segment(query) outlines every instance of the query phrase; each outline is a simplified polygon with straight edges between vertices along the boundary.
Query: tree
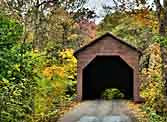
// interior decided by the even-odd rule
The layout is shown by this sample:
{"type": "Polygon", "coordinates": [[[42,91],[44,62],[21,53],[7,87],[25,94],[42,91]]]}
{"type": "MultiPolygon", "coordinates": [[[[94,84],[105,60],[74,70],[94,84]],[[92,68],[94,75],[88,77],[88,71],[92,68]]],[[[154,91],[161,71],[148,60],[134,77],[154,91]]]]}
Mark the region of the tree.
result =
{"type": "Polygon", "coordinates": [[[167,33],[167,21],[166,23],[167,17],[167,1],[165,0],[163,0],[163,6],[160,1],[161,0],[155,0],[156,10],[157,16],[159,23],[159,33],[161,36],[165,36],[167,33]]]}
{"type": "Polygon", "coordinates": [[[165,36],[167,33],[167,21],[166,23],[167,17],[167,1],[165,0],[154,0],[152,4],[150,6],[150,1],[148,0],[136,0],[131,2],[127,0],[110,0],[108,1],[112,1],[113,4],[114,2],[114,6],[108,5],[109,6],[104,6],[104,8],[108,10],[109,9],[110,11],[108,12],[115,11],[120,11],[125,12],[130,11],[135,12],[136,9],[138,9],[146,8],[150,11],[154,11],[156,12],[156,16],[158,20],[159,30],[160,31],[158,31],[161,36],[165,36]]]}
{"type": "Polygon", "coordinates": [[[39,50],[44,48],[42,47],[46,44],[45,41],[48,40],[48,22],[49,16],[51,16],[54,12],[56,10],[61,8],[65,11],[69,13],[76,21],[78,21],[83,18],[89,18],[94,17],[94,12],[89,10],[89,9],[84,8],[84,4],[86,3],[86,0],[65,0],[67,1],[61,0],[35,0],[37,1],[31,0],[4,0],[4,2],[9,9],[9,13],[13,14],[14,16],[16,12],[19,17],[19,20],[23,23],[25,31],[25,39],[27,39],[27,37],[32,36],[31,38],[33,42],[33,48],[39,50]]]}
{"type": "Polygon", "coordinates": [[[79,45],[77,45],[77,41],[79,41],[78,37],[79,39],[78,29],[76,25],[76,22],[70,14],[62,8],[61,8],[52,12],[52,13],[48,18],[48,41],[46,43],[46,48],[49,54],[50,54],[54,57],[56,57],[58,53],[58,51],[62,50],[66,48],[75,48],[79,45]]]}
{"type": "Polygon", "coordinates": [[[133,45],[134,45],[139,48],[144,49],[151,43],[151,39],[154,34],[156,34],[157,23],[156,19],[148,19],[153,17],[152,13],[148,11],[143,12],[143,10],[138,10],[135,15],[133,12],[125,13],[123,13],[118,11],[114,12],[109,15],[107,15],[104,19],[98,26],[98,35],[100,35],[104,33],[109,31],[113,33],[119,37],[123,39],[129,41],[127,42],[133,45]]]}
{"type": "Polygon", "coordinates": [[[22,39],[23,30],[23,26],[15,20],[12,19],[4,14],[0,13],[0,66],[1,64],[0,73],[0,121],[4,121],[9,122],[7,121],[20,122],[29,119],[29,118],[33,112],[33,99],[34,89],[36,85],[35,79],[36,75],[36,74],[33,69],[35,65],[37,62],[37,55],[32,52],[31,45],[26,43],[23,44],[20,40],[22,39]]]}

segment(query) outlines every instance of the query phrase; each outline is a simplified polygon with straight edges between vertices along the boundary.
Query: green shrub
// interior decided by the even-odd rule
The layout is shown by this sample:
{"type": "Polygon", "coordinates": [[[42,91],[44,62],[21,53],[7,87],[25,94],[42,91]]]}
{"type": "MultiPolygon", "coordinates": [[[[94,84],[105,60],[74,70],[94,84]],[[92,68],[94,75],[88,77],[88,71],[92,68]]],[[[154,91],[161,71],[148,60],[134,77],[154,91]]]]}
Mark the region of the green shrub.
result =
{"type": "Polygon", "coordinates": [[[124,94],[119,90],[115,88],[109,88],[111,89],[106,89],[102,94],[102,98],[107,99],[105,100],[119,99],[124,98],[124,94]]]}
{"type": "Polygon", "coordinates": [[[22,42],[23,31],[23,27],[19,23],[4,15],[3,16],[0,12],[0,122],[21,122],[26,121],[30,122],[31,121],[32,115],[34,112],[34,96],[36,89],[37,84],[36,83],[35,77],[37,77],[36,73],[34,71],[34,67],[36,67],[38,62],[38,59],[39,55],[33,52],[32,49],[32,44],[31,44],[27,42],[22,42]]]}

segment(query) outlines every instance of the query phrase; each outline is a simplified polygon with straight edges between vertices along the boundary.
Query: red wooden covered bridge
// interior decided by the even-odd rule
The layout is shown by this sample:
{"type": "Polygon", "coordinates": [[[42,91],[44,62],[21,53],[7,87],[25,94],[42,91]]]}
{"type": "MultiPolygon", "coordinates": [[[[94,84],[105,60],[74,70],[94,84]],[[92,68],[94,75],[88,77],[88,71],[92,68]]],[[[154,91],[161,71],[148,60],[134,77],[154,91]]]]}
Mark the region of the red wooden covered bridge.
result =
{"type": "Polygon", "coordinates": [[[139,78],[139,57],[141,56],[141,52],[138,49],[122,40],[116,37],[110,33],[107,33],[102,36],[96,39],[87,45],[81,48],[74,53],[74,55],[77,59],[78,60],[77,73],[77,88],[78,100],[89,100],[100,99],[101,93],[107,88],[116,88],[123,92],[125,96],[125,99],[132,99],[137,102],[141,101],[139,94],[140,81],[139,78]]]}

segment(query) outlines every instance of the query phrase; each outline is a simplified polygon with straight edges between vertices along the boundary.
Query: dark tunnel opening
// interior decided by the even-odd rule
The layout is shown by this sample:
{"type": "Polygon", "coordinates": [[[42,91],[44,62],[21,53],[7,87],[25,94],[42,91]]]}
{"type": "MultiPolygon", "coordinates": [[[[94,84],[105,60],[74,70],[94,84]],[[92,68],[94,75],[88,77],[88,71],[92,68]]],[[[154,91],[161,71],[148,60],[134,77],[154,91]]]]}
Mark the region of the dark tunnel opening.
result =
{"type": "Polygon", "coordinates": [[[90,100],[101,99],[101,95],[104,90],[110,88],[115,88],[119,89],[123,94],[124,92],[125,98],[123,99],[133,99],[133,69],[124,61],[118,56],[97,56],[88,66],[84,68],[83,73],[83,100],[90,100]]]}

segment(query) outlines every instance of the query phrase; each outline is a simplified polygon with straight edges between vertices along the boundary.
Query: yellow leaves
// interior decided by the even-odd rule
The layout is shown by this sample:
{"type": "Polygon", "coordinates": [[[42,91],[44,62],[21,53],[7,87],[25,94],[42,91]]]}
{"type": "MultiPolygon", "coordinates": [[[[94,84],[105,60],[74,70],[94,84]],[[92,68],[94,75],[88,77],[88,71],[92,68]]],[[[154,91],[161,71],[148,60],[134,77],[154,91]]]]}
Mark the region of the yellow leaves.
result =
{"type": "Polygon", "coordinates": [[[151,45],[150,46],[146,51],[150,58],[149,59],[148,64],[148,68],[143,69],[142,71],[142,75],[145,76],[145,80],[143,82],[144,85],[143,85],[141,89],[142,89],[142,96],[146,99],[146,103],[144,103],[152,109],[159,112],[163,112],[164,110],[163,108],[167,106],[166,101],[165,103],[164,86],[163,76],[162,67],[162,61],[161,54],[160,45],[156,43],[155,43],[151,45]]]}
{"type": "Polygon", "coordinates": [[[157,73],[156,72],[160,74],[161,74],[162,70],[161,72],[162,63],[161,52],[160,48],[160,44],[156,43],[155,43],[149,47],[146,51],[148,54],[149,52],[150,57],[149,62],[149,70],[148,68],[149,72],[153,73],[157,73]]]}
{"type": "Polygon", "coordinates": [[[65,88],[63,83],[61,82],[54,82],[53,86],[54,90],[55,91],[53,91],[55,96],[63,95],[61,94],[63,93],[65,88]]]}
{"type": "Polygon", "coordinates": [[[136,104],[133,102],[128,102],[128,109],[129,107],[132,111],[133,115],[135,115],[135,117],[136,117],[138,122],[148,122],[149,120],[148,121],[148,116],[146,112],[143,112],[141,104],[136,104]]]}
{"type": "Polygon", "coordinates": [[[44,68],[43,73],[43,75],[49,79],[50,79],[55,75],[57,75],[63,78],[65,76],[64,72],[64,68],[62,67],[54,66],[50,66],[52,67],[48,67],[44,68]]]}
{"type": "Polygon", "coordinates": [[[142,10],[141,10],[131,16],[134,17],[135,21],[134,20],[134,24],[141,24],[139,25],[144,26],[151,27],[155,33],[156,32],[158,31],[158,21],[155,16],[154,16],[152,12],[151,12],[146,8],[142,10]]]}
{"type": "Polygon", "coordinates": [[[63,66],[51,65],[53,66],[44,67],[41,72],[42,72],[42,75],[46,77],[41,81],[39,81],[40,83],[41,92],[39,92],[39,95],[43,97],[41,98],[38,96],[36,96],[36,103],[39,102],[41,102],[40,103],[36,105],[37,111],[36,109],[37,114],[39,111],[41,114],[41,111],[45,113],[48,112],[49,108],[54,104],[55,100],[59,99],[60,100],[62,96],[64,96],[65,91],[67,86],[66,81],[67,80],[64,67],[63,66]]]}
{"type": "Polygon", "coordinates": [[[76,73],[76,69],[77,61],[75,57],[73,56],[74,50],[72,49],[67,49],[63,50],[63,51],[59,53],[59,55],[64,65],[65,73],[66,71],[68,79],[75,79],[76,73]]]}
{"type": "Polygon", "coordinates": [[[73,51],[74,53],[73,49],[67,49],[63,50],[62,52],[60,52],[59,56],[63,58],[64,60],[65,58],[68,59],[73,57],[73,51]]]}
{"type": "Polygon", "coordinates": [[[15,64],[14,67],[17,71],[20,71],[20,64],[15,64]]]}
{"type": "Polygon", "coordinates": [[[75,57],[73,56],[73,52],[75,52],[71,49],[67,49],[63,50],[63,51],[59,53],[59,56],[62,61],[63,65],[59,66],[54,65],[49,67],[45,67],[42,72],[44,76],[48,78],[48,79],[52,79],[55,76],[57,76],[61,78],[62,79],[75,79],[76,73],[76,67],[77,61],[75,57]]]}
{"type": "Polygon", "coordinates": [[[73,56],[74,51],[72,50],[74,49],[66,49],[62,51],[62,53],[61,51],[59,55],[64,63],[65,65],[66,63],[65,67],[74,68],[76,66],[77,62],[76,58],[73,56]]]}
{"type": "Polygon", "coordinates": [[[76,34],[72,34],[68,36],[68,40],[73,40],[71,41],[76,40],[78,39],[78,35],[76,34]]]}
{"type": "Polygon", "coordinates": [[[49,77],[49,80],[52,75],[53,75],[53,71],[49,68],[51,67],[48,67],[43,70],[43,75],[47,77],[49,77]]]}

